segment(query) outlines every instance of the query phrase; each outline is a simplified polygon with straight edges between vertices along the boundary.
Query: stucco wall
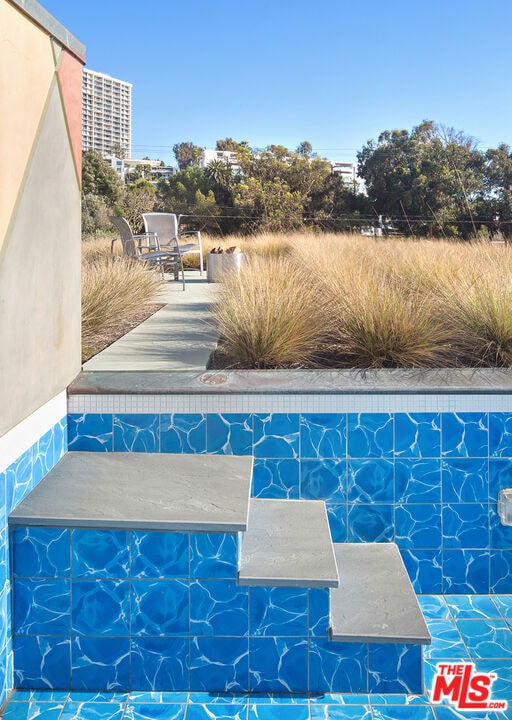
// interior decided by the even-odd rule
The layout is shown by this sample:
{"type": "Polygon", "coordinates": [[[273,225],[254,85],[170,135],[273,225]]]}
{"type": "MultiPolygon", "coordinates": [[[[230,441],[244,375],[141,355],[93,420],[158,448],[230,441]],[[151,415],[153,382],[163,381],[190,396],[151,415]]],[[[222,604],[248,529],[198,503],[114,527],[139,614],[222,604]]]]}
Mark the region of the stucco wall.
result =
{"type": "Polygon", "coordinates": [[[35,1],[0,0],[0,275],[0,437],[64,389],[80,370],[80,270],[81,74],[84,58],[76,41],[67,47],[65,30],[35,1]]]}

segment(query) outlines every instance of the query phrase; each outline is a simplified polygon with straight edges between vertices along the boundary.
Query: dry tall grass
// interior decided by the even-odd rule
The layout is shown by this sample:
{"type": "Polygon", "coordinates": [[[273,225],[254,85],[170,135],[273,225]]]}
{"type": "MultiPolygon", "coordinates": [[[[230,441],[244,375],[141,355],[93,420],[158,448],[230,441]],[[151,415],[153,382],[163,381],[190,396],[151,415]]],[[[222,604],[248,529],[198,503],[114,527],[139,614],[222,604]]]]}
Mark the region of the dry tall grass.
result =
{"type": "MultiPolygon", "coordinates": [[[[271,259],[265,261],[265,251],[261,252],[258,273],[252,264],[241,273],[238,284],[231,279],[228,291],[224,293],[218,320],[221,335],[229,339],[230,362],[247,367],[269,367],[271,354],[263,350],[280,335],[280,352],[276,367],[289,365],[316,366],[322,362],[330,366],[363,368],[382,367],[443,367],[512,366],[512,249],[504,245],[477,244],[422,240],[380,239],[358,236],[302,234],[285,240],[283,271],[277,274],[271,259]],[[287,360],[286,347],[294,347],[296,327],[299,341],[305,334],[304,319],[312,326],[318,325],[314,340],[299,344],[302,351],[287,360]],[[302,319],[285,320],[291,308],[295,308],[302,319]],[[269,316],[262,315],[260,304],[272,304],[269,316]],[[293,280],[285,284],[286,268],[290,274],[293,280]],[[244,306],[244,318],[240,317],[239,306],[244,306]],[[275,318],[276,326],[269,322],[269,317],[275,318]],[[256,308],[249,320],[252,305],[256,308]]],[[[271,248],[279,241],[272,237],[271,248]]],[[[250,245],[243,248],[251,256],[250,245]]]]}
{"type": "Polygon", "coordinates": [[[324,304],[315,287],[309,282],[305,268],[288,259],[255,255],[249,259],[241,274],[227,276],[215,307],[215,315],[222,337],[223,349],[229,365],[245,368],[274,368],[302,366],[307,358],[311,362],[326,332],[321,320],[325,317],[324,304]]]}
{"type": "Polygon", "coordinates": [[[83,243],[82,276],[82,358],[87,359],[105,345],[114,336],[119,334],[119,327],[130,321],[133,317],[144,313],[144,309],[154,297],[161,283],[159,272],[147,270],[141,263],[130,261],[121,257],[110,257],[110,238],[83,243]]]}

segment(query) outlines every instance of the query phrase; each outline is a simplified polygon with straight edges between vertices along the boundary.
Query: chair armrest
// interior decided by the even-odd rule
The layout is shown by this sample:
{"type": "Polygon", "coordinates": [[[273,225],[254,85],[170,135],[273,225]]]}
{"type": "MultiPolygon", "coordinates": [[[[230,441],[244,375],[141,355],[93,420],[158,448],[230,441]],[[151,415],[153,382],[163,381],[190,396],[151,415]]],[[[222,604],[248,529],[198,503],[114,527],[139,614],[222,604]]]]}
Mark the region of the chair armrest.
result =
{"type": "Polygon", "coordinates": [[[137,242],[139,249],[145,248],[153,250],[159,250],[158,238],[157,233],[153,232],[148,232],[132,236],[133,240],[137,242]],[[142,245],[145,240],[145,246],[142,245]]]}

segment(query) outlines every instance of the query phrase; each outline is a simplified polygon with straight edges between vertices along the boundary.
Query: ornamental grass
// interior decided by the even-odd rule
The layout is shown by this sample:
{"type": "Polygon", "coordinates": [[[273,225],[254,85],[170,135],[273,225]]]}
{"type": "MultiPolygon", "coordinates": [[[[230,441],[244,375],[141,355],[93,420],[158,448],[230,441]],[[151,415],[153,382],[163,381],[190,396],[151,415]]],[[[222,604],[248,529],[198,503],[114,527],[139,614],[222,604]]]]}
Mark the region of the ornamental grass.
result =
{"type": "Polygon", "coordinates": [[[244,367],[430,368],[451,367],[512,367],[512,249],[507,245],[336,235],[301,234],[285,240],[286,250],[277,271],[273,259],[260,255],[257,270],[252,262],[226,285],[216,315],[222,345],[229,347],[229,365],[244,367]]]}
{"type": "Polygon", "coordinates": [[[110,239],[94,241],[94,247],[87,242],[83,243],[82,274],[82,359],[86,360],[136,324],[154,310],[149,307],[161,284],[160,272],[146,269],[142,263],[110,255],[110,239]]]}

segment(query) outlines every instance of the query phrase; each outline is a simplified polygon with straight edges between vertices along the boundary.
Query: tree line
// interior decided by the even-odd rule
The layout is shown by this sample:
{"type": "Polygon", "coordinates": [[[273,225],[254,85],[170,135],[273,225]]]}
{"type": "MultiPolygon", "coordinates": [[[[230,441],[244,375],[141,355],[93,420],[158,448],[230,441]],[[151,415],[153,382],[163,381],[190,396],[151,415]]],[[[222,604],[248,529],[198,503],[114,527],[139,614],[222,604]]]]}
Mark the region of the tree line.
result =
{"type": "Polygon", "coordinates": [[[125,186],[103,158],[91,152],[84,153],[83,174],[83,229],[87,234],[102,228],[110,211],[122,214],[139,230],[140,214],[145,211],[177,212],[213,234],[314,229],[329,231],[358,231],[369,226],[385,228],[401,234],[434,237],[470,238],[482,235],[507,239],[512,238],[512,153],[507,145],[501,144],[495,149],[480,151],[472,137],[429,121],[425,121],[411,130],[386,130],[375,140],[369,140],[357,154],[359,178],[364,182],[365,191],[332,172],[330,161],[315,155],[308,140],[291,150],[281,145],[269,145],[263,150],[252,149],[247,142],[227,138],[217,141],[216,150],[234,153],[234,163],[219,158],[200,168],[203,150],[191,142],[178,143],[172,147],[179,170],[164,180],[150,181],[147,172],[134,173],[134,181],[125,186]]]}

